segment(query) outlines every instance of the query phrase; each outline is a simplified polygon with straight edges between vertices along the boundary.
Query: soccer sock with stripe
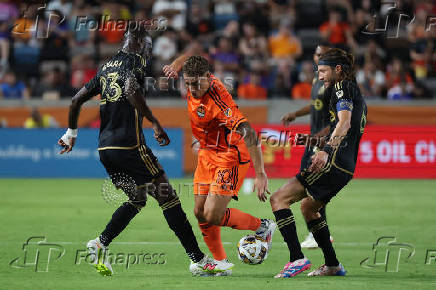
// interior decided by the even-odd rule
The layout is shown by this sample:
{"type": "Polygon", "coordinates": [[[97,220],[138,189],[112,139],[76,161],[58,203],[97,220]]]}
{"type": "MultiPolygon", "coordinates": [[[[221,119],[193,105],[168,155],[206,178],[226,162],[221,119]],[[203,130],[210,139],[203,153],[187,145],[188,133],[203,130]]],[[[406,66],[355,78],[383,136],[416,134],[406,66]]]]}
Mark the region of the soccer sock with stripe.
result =
{"type": "Polygon", "coordinates": [[[112,241],[116,237],[122,232],[129,223],[136,215],[139,211],[135,206],[128,202],[125,202],[113,213],[112,218],[109,222],[104,230],[99,237],[101,242],[104,246],[108,246],[112,241]]]}
{"type": "Polygon", "coordinates": [[[294,217],[290,209],[282,209],[277,211],[273,212],[274,216],[275,216],[278,227],[284,239],[287,244],[290,254],[290,262],[300,259],[304,258],[298,238],[297,233],[294,217]]]}
{"type": "MultiPolygon", "coordinates": [[[[326,212],[326,205],[322,207],[319,211],[320,214],[322,219],[324,219],[327,223],[326,212]]],[[[308,222],[306,222],[307,228],[310,232],[310,227],[308,222]]]]}
{"type": "Polygon", "coordinates": [[[339,262],[336,256],[335,251],[330,240],[330,233],[326,222],[322,217],[308,222],[308,225],[318,245],[322,250],[324,255],[325,261],[326,266],[338,266],[339,262]]]}
{"type": "Polygon", "coordinates": [[[213,225],[206,223],[200,223],[199,221],[199,227],[202,233],[205,242],[213,256],[215,260],[222,260],[227,258],[227,256],[222,243],[221,241],[220,226],[213,225]]]}
{"type": "Polygon", "coordinates": [[[223,219],[220,224],[222,226],[230,227],[234,229],[243,230],[247,230],[256,231],[260,227],[261,221],[260,219],[234,208],[227,208],[225,213],[223,219]]]}
{"type": "Polygon", "coordinates": [[[204,257],[204,253],[199,249],[198,243],[194,234],[190,223],[186,216],[186,215],[181,206],[180,199],[176,197],[160,205],[163,211],[164,216],[171,230],[173,230],[176,235],[180,241],[190,259],[195,263],[200,261],[204,257]]]}

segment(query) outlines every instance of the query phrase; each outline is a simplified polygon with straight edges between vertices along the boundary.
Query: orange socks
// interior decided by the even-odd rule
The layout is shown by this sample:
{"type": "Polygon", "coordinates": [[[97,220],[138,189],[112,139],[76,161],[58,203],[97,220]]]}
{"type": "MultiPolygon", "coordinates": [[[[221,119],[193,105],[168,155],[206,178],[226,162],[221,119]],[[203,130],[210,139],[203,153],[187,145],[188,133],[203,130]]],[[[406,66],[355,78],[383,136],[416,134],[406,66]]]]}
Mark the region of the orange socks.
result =
{"type": "Polygon", "coordinates": [[[220,226],[212,225],[211,225],[207,223],[199,223],[199,226],[202,232],[204,240],[210,251],[213,255],[214,259],[218,260],[222,260],[227,258],[226,253],[223,247],[221,240],[220,230],[220,226]]]}
{"type": "Polygon", "coordinates": [[[224,216],[222,221],[220,225],[223,226],[230,227],[234,229],[243,230],[247,230],[256,231],[260,227],[261,221],[259,218],[254,217],[251,215],[234,208],[227,208],[224,216]]]}
{"type": "Polygon", "coordinates": [[[199,223],[200,229],[203,235],[204,240],[210,251],[213,255],[214,259],[219,260],[226,259],[227,256],[221,241],[220,226],[223,226],[230,227],[234,229],[243,230],[249,230],[256,231],[260,227],[261,221],[260,219],[234,208],[227,208],[224,216],[219,227],[215,225],[211,225],[207,223],[199,223]]]}

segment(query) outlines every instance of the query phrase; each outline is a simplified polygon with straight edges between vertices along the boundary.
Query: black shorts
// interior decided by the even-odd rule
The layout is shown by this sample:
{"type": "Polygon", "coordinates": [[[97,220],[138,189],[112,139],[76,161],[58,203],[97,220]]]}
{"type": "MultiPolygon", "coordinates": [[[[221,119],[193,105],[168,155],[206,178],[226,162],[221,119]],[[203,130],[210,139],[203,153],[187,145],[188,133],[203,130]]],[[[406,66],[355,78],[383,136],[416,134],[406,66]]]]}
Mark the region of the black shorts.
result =
{"type": "Polygon", "coordinates": [[[303,157],[302,156],[300,167],[300,172],[306,169],[310,166],[311,162],[311,158],[314,153],[313,151],[313,147],[307,146],[306,146],[303,157]]]}
{"type": "Polygon", "coordinates": [[[99,151],[100,160],[104,166],[107,172],[112,177],[120,174],[122,175],[126,175],[132,178],[137,186],[140,186],[154,181],[158,177],[164,173],[164,172],[157,159],[152,152],[147,146],[143,145],[138,148],[125,150],[121,149],[108,149],[99,151]]]}
{"type": "Polygon", "coordinates": [[[319,173],[313,173],[306,170],[301,171],[295,176],[302,184],[306,189],[307,194],[315,200],[320,201],[327,203],[354,177],[351,174],[343,171],[334,166],[327,166],[324,168],[330,168],[319,173]]]}

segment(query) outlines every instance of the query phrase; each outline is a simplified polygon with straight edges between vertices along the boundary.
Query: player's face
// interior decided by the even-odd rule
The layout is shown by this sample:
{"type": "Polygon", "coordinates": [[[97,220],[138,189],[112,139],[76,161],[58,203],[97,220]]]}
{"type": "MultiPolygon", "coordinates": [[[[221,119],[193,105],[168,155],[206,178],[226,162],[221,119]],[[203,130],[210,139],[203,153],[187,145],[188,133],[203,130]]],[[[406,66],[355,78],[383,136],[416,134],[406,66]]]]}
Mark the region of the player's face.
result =
{"type": "Polygon", "coordinates": [[[195,77],[189,76],[185,74],[184,73],[184,78],[186,87],[191,93],[193,97],[198,99],[202,97],[206,93],[209,88],[210,84],[210,73],[208,72],[203,75],[204,76],[195,77]]]}
{"type": "Polygon", "coordinates": [[[317,46],[317,47],[313,56],[313,59],[316,65],[318,65],[318,62],[321,55],[325,53],[328,49],[328,47],[322,46],[317,46]]]}
{"type": "Polygon", "coordinates": [[[334,72],[331,66],[325,65],[319,65],[318,68],[318,76],[319,80],[324,82],[324,87],[327,88],[333,84],[334,84],[334,72]]]}

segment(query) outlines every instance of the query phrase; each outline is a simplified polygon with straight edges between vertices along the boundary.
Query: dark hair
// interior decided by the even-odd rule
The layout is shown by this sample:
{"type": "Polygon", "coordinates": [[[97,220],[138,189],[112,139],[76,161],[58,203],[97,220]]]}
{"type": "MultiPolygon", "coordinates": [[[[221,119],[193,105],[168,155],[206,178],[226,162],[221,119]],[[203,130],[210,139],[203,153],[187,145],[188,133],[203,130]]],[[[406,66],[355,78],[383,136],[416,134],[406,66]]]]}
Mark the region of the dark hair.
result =
{"type": "Polygon", "coordinates": [[[198,55],[196,55],[188,58],[185,62],[182,69],[183,73],[189,76],[197,77],[198,76],[202,76],[202,75],[210,70],[210,65],[206,58],[203,57],[198,55]]]}
{"type": "Polygon", "coordinates": [[[342,69],[342,74],[341,79],[355,80],[355,75],[354,56],[341,49],[337,48],[332,48],[320,56],[319,61],[325,61],[329,63],[337,65],[341,65],[342,69]]]}

